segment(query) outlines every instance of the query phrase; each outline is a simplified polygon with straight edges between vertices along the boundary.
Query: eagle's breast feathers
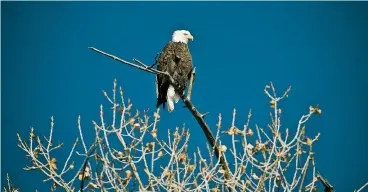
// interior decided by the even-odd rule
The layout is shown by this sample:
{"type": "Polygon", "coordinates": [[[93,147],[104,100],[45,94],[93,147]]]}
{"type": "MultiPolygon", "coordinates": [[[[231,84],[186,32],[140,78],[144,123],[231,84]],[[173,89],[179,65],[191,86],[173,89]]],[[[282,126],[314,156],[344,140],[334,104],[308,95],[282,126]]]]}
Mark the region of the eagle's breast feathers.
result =
{"type": "Polygon", "coordinates": [[[159,74],[157,76],[157,88],[158,94],[157,107],[159,107],[162,103],[164,108],[167,101],[169,106],[168,111],[172,111],[174,107],[173,106],[172,100],[178,101],[179,97],[183,94],[186,88],[191,74],[192,66],[192,57],[187,44],[182,42],[178,42],[170,41],[163,49],[160,56],[158,60],[158,65],[157,69],[164,72],[168,72],[174,80],[176,85],[177,90],[172,86],[169,78],[167,75],[159,74]]]}

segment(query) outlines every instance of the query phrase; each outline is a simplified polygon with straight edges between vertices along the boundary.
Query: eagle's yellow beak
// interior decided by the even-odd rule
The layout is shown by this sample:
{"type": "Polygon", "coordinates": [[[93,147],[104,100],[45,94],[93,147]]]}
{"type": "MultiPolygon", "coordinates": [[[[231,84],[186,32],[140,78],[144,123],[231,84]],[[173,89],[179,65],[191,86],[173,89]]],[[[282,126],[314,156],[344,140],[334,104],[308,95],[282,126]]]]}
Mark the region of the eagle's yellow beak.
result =
{"type": "Polygon", "coordinates": [[[188,34],[187,37],[188,39],[193,41],[194,39],[194,37],[190,34],[188,34]]]}

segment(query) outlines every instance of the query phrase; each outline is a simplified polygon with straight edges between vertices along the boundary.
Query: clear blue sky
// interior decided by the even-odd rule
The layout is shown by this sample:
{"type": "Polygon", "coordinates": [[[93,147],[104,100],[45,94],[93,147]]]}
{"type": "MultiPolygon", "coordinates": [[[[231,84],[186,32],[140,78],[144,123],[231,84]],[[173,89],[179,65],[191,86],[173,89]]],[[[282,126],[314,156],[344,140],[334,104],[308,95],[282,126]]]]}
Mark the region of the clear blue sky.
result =
{"type": "MultiPolygon", "coordinates": [[[[171,38],[174,29],[189,29],[196,39],[190,44],[194,65],[198,68],[192,101],[201,112],[211,112],[206,119],[213,130],[219,113],[223,114],[224,128],[229,127],[233,108],[238,108],[237,124],[240,128],[245,121],[250,107],[253,111],[253,123],[265,127],[269,120],[268,101],[263,92],[263,87],[272,80],[280,92],[292,84],[292,90],[288,99],[282,103],[284,126],[294,131],[300,116],[308,111],[308,105],[320,104],[323,111],[323,116],[313,118],[307,126],[307,133],[311,135],[321,132],[321,138],[315,146],[317,168],[340,191],[351,191],[368,181],[368,172],[366,111],[368,106],[366,99],[368,52],[368,2],[362,2],[78,2],[1,2],[2,87],[2,102],[1,147],[2,153],[1,174],[3,183],[5,174],[9,173],[14,183],[25,191],[48,191],[49,185],[40,186],[43,176],[36,172],[26,172],[21,169],[29,162],[17,145],[16,132],[27,138],[29,129],[33,126],[39,134],[48,135],[50,115],[55,117],[55,141],[64,141],[66,147],[59,155],[65,157],[78,134],[76,125],[79,113],[88,138],[92,141],[93,131],[91,121],[98,118],[100,104],[107,104],[100,90],[111,90],[113,79],[117,78],[119,84],[123,86],[126,97],[131,97],[135,107],[142,110],[148,108],[154,109],[156,102],[155,97],[154,76],[121,64],[86,48],[92,46],[129,60],[135,57],[146,63],[152,63],[154,57],[171,38]]],[[[178,105],[174,113],[163,112],[160,130],[172,129],[185,123],[192,131],[191,147],[204,147],[204,135],[189,112],[178,105]]]]}

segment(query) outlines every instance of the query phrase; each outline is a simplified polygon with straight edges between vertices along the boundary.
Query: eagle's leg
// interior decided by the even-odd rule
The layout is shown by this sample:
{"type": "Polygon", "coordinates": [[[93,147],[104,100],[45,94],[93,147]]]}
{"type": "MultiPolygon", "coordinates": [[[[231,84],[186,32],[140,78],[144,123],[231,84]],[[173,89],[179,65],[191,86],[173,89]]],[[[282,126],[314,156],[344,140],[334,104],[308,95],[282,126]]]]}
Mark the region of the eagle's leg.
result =
{"type": "Polygon", "coordinates": [[[191,99],[192,91],[193,84],[195,75],[195,68],[196,70],[195,66],[189,75],[190,75],[190,83],[189,85],[187,97],[189,101],[191,99]]]}

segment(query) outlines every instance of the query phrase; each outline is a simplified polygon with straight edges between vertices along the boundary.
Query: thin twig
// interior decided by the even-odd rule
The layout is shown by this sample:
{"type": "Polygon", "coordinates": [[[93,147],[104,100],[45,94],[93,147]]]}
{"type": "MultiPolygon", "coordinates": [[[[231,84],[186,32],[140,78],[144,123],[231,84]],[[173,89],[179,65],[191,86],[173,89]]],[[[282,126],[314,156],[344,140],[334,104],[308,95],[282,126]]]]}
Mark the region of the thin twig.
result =
{"type": "Polygon", "coordinates": [[[368,182],[366,183],[360,188],[355,192],[360,192],[362,190],[367,186],[368,186],[368,182]]]}

